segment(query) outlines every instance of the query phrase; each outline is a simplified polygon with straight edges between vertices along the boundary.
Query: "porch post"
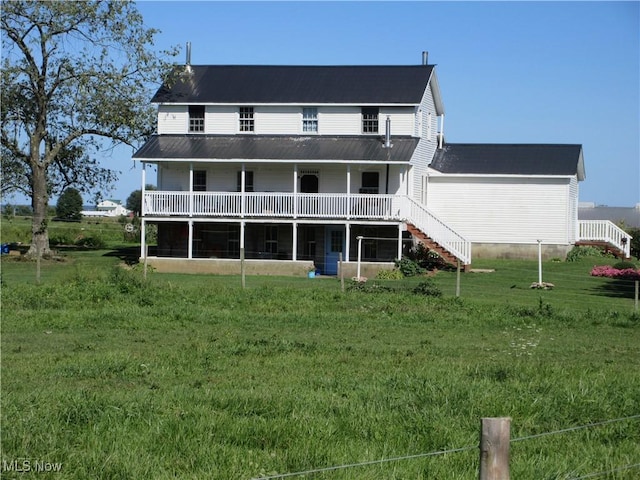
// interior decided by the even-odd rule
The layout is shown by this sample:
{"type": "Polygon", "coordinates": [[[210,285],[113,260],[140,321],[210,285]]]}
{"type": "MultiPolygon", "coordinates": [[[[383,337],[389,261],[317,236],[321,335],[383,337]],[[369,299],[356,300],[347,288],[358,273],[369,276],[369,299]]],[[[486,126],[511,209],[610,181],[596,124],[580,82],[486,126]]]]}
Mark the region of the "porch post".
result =
{"type": "Polygon", "coordinates": [[[141,196],[141,208],[140,212],[138,212],[141,217],[144,216],[144,207],[145,201],[144,197],[145,195],[146,173],[146,164],[144,161],[142,164],[142,175],[141,196]]]}
{"type": "Polygon", "coordinates": [[[350,255],[349,256],[350,248],[350,223],[347,222],[345,225],[345,251],[346,249],[345,256],[345,263],[349,263],[349,259],[350,255]]]}
{"type": "MultiPolygon", "coordinates": [[[[293,219],[297,218],[298,204],[297,180],[298,176],[298,168],[297,164],[294,164],[293,169],[293,190],[292,188],[293,196],[293,219]]],[[[295,242],[294,244],[294,253],[295,251],[295,242]]],[[[295,227],[294,230],[295,232],[295,227]]]]}
{"type": "Polygon", "coordinates": [[[292,240],[293,244],[292,251],[292,260],[295,261],[297,260],[297,240],[298,236],[297,234],[298,224],[295,220],[292,225],[292,240]]]}
{"type": "MultiPolygon", "coordinates": [[[[345,218],[349,219],[350,218],[351,206],[351,201],[350,197],[351,193],[350,187],[351,183],[351,164],[347,164],[346,178],[346,182],[347,208],[347,217],[345,218]]],[[[348,254],[347,256],[347,260],[346,260],[348,263],[348,254]]]]}
{"type": "Polygon", "coordinates": [[[144,218],[142,218],[141,221],[141,227],[140,233],[141,237],[141,253],[140,257],[143,259],[146,259],[146,222],[144,218]]]}
{"type": "MultiPolygon", "coordinates": [[[[189,216],[192,217],[193,215],[193,165],[192,161],[189,165],[190,168],[189,173],[189,216]]],[[[188,258],[191,258],[190,254],[188,258]]]]}
{"type": "MultiPolygon", "coordinates": [[[[245,165],[246,164],[242,163],[241,170],[241,215],[244,219],[245,213],[245,207],[246,209],[245,202],[246,202],[245,195],[245,165]]],[[[244,248],[243,242],[240,247],[244,248]]],[[[241,226],[241,231],[245,227],[241,226]]]]}
{"type": "Polygon", "coordinates": [[[245,248],[245,221],[241,221],[240,224],[240,251],[243,252],[245,248]]]}
{"type": "Polygon", "coordinates": [[[403,225],[401,222],[398,226],[398,242],[397,259],[401,261],[402,255],[402,243],[403,225]]]}
{"type": "Polygon", "coordinates": [[[188,259],[192,259],[193,257],[193,220],[190,219],[188,222],[188,259]]]}

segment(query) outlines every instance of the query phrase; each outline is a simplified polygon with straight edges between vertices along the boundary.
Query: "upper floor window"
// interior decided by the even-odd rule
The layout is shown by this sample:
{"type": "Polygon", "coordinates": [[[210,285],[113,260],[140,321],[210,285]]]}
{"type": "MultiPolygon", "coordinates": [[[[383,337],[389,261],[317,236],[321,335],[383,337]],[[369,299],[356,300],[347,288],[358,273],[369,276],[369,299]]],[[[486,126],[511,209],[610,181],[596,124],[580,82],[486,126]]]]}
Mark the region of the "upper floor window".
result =
{"type": "Polygon", "coordinates": [[[206,170],[193,170],[193,191],[206,191],[207,187],[206,174],[206,170]]]}
{"type": "Polygon", "coordinates": [[[379,112],[379,108],[375,107],[362,107],[362,133],[373,133],[377,134],[379,132],[378,123],[379,112]]]}
{"type": "Polygon", "coordinates": [[[254,107],[240,107],[239,114],[239,130],[242,132],[252,132],[255,130],[254,115],[254,107]]]}
{"type": "Polygon", "coordinates": [[[205,112],[205,107],[201,105],[193,105],[189,107],[189,132],[204,132],[205,112]]]}
{"type": "Polygon", "coordinates": [[[318,112],[317,108],[313,107],[303,107],[303,132],[311,132],[318,133],[318,112]]]}
{"type": "Polygon", "coordinates": [[[364,194],[379,194],[379,172],[362,172],[361,183],[361,187],[359,193],[364,194]]]}
{"type": "MultiPolygon", "coordinates": [[[[245,187],[244,192],[254,192],[254,178],[253,171],[245,171],[245,187]]],[[[238,170],[237,175],[237,192],[242,192],[242,172],[238,170]]]]}

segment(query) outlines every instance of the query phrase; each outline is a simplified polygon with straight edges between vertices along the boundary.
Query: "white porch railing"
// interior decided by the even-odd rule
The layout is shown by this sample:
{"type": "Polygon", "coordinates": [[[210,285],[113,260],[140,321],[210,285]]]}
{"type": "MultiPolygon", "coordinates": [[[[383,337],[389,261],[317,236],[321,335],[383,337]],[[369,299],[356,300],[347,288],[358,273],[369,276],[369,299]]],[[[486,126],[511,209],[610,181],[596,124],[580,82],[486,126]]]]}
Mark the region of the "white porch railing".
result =
{"type": "Polygon", "coordinates": [[[372,194],[356,194],[348,196],[343,193],[286,193],[254,192],[242,194],[235,192],[182,192],[150,191],[145,193],[143,201],[143,211],[145,216],[190,216],[235,217],[239,218],[252,217],[301,218],[364,219],[401,219],[401,207],[404,196],[372,194]]]}
{"type": "Polygon", "coordinates": [[[465,265],[471,264],[471,242],[459,234],[422,205],[410,198],[406,198],[409,203],[409,209],[407,221],[412,223],[432,239],[445,248],[454,255],[465,265]]]}
{"type": "Polygon", "coordinates": [[[627,232],[616,226],[613,222],[606,220],[580,220],[578,223],[579,227],[578,242],[600,242],[608,244],[620,250],[626,258],[630,258],[630,246],[632,237],[627,232]]]}

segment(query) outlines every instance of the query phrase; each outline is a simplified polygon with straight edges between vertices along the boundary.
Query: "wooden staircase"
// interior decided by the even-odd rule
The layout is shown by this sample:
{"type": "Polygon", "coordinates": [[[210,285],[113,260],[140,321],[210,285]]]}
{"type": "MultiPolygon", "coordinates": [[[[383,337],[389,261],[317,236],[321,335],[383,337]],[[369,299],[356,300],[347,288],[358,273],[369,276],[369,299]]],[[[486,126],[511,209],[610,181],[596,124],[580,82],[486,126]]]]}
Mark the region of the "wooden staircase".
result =
{"type": "Polygon", "coordinates": [[[623,259],[630,257],[625,251],[617,246],[611,242],[604,241],[588,240],[582,240],[575,243],[576,246],[593,246],[603,248],[605,253],[609,253],[613,254],[616,258],[623,259]]]}
{"type": "Polygon", "coordinates": [[[610,221],[606,220],[580,220],[578,223],[579,229],[578,238],[574,245],[581,246],[594,246],[603,247],[605,251],[610,252],[619,258],[630,258],[630,248],[632,237],[626,232],[610,221]]]}
{"type": "MultiPolygon", "coordinates": [[[[413,224],[411,223],[406,223],[407,231],[428,249],[438,254],[446,263],[457,267],[460,260],[452,253],[413,224]]],[[[471,265],[468,264],[463,265],[464,271],[469,271],[471,265]]]]}

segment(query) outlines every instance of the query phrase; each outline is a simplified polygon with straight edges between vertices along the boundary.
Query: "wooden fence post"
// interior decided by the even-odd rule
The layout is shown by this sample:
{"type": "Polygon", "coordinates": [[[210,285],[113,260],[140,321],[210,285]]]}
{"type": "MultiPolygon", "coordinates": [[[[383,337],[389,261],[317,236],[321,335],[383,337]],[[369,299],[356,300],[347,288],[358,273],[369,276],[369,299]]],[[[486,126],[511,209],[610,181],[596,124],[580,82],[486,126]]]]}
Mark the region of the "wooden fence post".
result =
{"type": "Polygon", "coordinates": [[[635,295],[634,306],[634,310],[637,314],[638,310],[639,292],[640,289],[639,286],[640,283],[637,279],[635,282],[635,295]]]}
{"type": "Polygon", "coordinates": [[[510,476],[509,467],[510,425],[511,418],[481,418],[481,425],[480,456],[480,467],[479,480],[509,480],[510,476]]]}

